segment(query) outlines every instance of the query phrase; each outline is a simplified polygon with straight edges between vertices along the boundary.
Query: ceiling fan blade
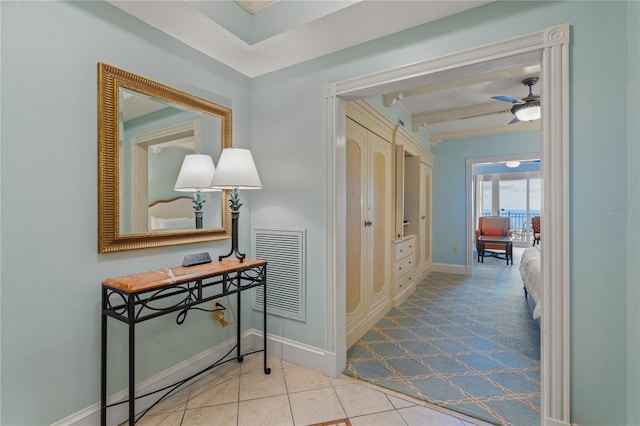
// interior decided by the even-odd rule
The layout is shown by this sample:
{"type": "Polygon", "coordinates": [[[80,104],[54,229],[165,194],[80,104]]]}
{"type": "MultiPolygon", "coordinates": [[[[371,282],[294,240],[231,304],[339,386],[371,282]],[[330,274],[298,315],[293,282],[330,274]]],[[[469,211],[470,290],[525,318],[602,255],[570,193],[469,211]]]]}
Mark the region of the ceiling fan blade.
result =
{"type": "Polygon", "coordinates": [[[524,101],[505,96],[495,96],[491,98],[498,100],[511,103],[521,103],[524,101]]]}
{"type": "Polygon", "coordinates": [[[514,124],[520,122],[520,121],[517,117],[513,116],[515,117],[507,124],[509,125],[514,124]]]}

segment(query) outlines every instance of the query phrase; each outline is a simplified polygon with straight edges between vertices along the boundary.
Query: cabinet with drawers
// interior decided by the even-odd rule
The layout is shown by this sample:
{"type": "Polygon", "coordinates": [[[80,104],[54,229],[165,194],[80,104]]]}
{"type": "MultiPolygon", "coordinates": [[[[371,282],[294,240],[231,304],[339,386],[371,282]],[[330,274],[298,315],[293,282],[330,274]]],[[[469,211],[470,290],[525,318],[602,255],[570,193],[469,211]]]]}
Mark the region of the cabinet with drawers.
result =
{"type": "Polygon", "coordinates": [[[396,306],[400,305],[409,294],[413,291],[415,280],[416,267],[415,264],[415,250],[416,240],[414,235],[411,235],[395,241],[395,258],[394,281],[394,290],[393,299],[396,306]]]}
{"type": "Polygon", "coordinates": [[[415,261],[416,273],[424,277],[429,273],[432,264],[431,249],[431,211],[432,167],[435,157],[424,149],[417,140],[402,127],[398,126],[394,132],[396,184],[395,238],[400,239],[409,235],[415,235],[415,261]]]}

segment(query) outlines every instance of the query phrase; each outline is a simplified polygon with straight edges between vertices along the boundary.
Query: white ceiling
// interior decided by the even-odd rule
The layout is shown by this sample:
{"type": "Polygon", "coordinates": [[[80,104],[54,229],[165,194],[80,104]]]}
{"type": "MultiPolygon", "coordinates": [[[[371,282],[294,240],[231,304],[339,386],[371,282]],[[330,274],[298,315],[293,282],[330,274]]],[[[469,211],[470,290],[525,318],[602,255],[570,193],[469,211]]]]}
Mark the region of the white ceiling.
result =
{"type": "MultiPolygon", "coordinates": [[[[528,95],[530,89],[521,82],[526,78],[540,76],[540,59],[537,54],[510,58],[511,63],[507,68],[491,69],[497,63],[486,63],[481,65],[482,70],[469,75],[461,75],[442,82],[426,83],[414,88],[385,94],[383,100],[388,107],[395,99],[400,99],[400,104],[412,118],[410,127],[413,131],[426,130],[432,146],[443,140],[486,134],[504,133],[538,129],[540,121],[510,123],[514,117],[510,110],[513,104],[492,99],[493,96],[505,96],[521,100],[528,95]],[[519,59],[526,60],[523,64],[517,64],[519,59]]],[[[533,88],[533,94],[540,95],[542,85],[539,81],[533,88]]]]}
{"type": "MultiPolygon", "coordinates": [[[[469,1],[417,1],[395,0],[318,1],[308,0],[284,1],[219,0],[213,1],[172,0],[168,1],[146,0],[129,1],[106,0],[113,5],[192,47],[250,77],[258,76],[476,7],[488,3],[493,0],[469,1]]],[[[386,105],[397,103],[412,116],[412,123],[406,125],[415,131],[426,130],[433,146],[445,139],[482,134],[532,129],[539,127],[539,122],[508,124],[513,117],[509,110],[512,104],[493,100],[492,96],[502,95],[519,99],[528,95],[528,89],[520,83],[526,77],[539,76],[540,57],[518,56],[507,62],[489,62],[481,66],[434,75],[395,87],[391,87],[384,93],[386,105]],[[465,117],[487,113],[491,114],[473,118],[465,117]]],[[[534,87],[534,94],[540,94],[542,81],[534,87]]]]}

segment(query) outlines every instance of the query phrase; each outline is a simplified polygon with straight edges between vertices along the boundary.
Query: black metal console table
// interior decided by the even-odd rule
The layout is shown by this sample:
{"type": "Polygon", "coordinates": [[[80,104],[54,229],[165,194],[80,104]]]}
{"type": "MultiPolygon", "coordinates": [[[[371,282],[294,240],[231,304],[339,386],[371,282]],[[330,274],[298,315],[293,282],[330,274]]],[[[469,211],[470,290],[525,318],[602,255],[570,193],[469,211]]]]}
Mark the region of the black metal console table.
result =
{"type": "Polygon", "coordinates": [[[256,352],[263,352],[264,374],[270,374],[270,370],[267,366],[267,279],[267,262],[259,259],[246,259],[241,263],[233,259],[186,267],[177,267],[114,278],[107,279],[102,282],[101,349],[101,425],[106,426],[107,408],[124,403],[128,403],[129,413],[129,424],[133,425],[146,411],[136,419],[135,406],[136,399],[154,393],[165,392],[154,404],[156,404],[193,378],[221,364],[232,360],[243,361],[243,356],[256,352]],[[237,336],[235,346],[223,357],[201,371],[175,384],[144,395],[135,396],[135,324],[174,312],[178,313],[176,320],[179,325],[183,323],[190,309],[213,311],[220,308],[208,309],[196,306],[232,294],[237,294],[237,336]],[[107,317],[111,317],[128,324],[128,367],[129,371],[127,400],[107,405],[107,317]],[[245,353],[241,352],[241,292],[261,285],[264,291],[263,305],[263,349],[245,353]],[[235,348],[235,357],[229,358],[235,348]]]}

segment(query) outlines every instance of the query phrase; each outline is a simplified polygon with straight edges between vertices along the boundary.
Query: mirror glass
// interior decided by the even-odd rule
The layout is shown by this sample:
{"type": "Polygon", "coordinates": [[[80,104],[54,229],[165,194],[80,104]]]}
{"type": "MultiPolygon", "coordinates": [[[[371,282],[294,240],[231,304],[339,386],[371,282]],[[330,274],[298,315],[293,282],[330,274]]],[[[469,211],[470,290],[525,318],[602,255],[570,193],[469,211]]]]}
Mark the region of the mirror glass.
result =
{"type": "Polygon", "coordinates": [[[99,252],[105,252],[180,244],[230,238],[230,222],[228,208],[223,201],[223,192],[202,191],[203,207],[202,228],[196,228],[193,192],[175,192],[174,186],[185,155],[196,153],[211,155],[215,164],[222,149],[231,145],[231,110],[221,106],[105,64],[99,64],[99,252]]]}
{"type": "MultiPolygon", "coordinates": [[[[220,152],[221,119],[132,91],[128,89],[119,88],[120,102],[120,177],[119,181],[120,205],[119,218],[120,234],[140,233],[182,229],[195,229],[195,217],[192,193],[173,191],[185,155],[196,153],[206,154],[215,159],[219,158],[220,152]]],[[[203,209],[203,228],[222,228],[220,192],[203,192],[201,196],[205,202],[203,209]]]]}

